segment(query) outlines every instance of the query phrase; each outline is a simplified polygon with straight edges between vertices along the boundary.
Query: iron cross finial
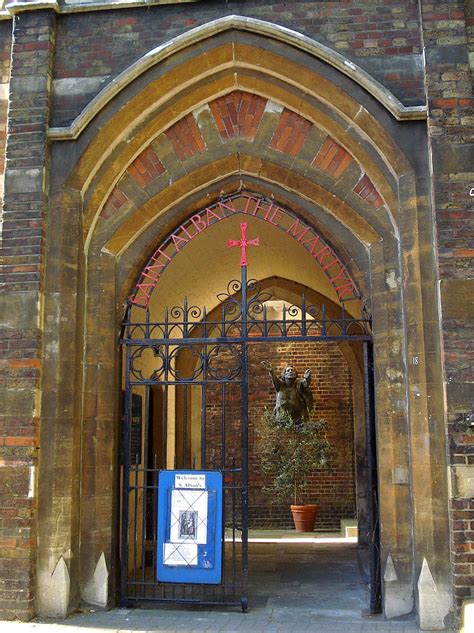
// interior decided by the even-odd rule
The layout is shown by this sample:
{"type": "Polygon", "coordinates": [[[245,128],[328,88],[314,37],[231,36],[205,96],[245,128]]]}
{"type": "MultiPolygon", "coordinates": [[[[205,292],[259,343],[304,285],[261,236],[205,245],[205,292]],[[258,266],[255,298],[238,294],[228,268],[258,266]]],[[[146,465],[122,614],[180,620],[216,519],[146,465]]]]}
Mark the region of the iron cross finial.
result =
{"type": "Polygon", "coordinates": [[[241,251],[240,266],[247,266],[247,246],[259,246],[259,238],[248,240],[247,237],[247,231],[248,223],[240,223],[241,233],[241,240],[228,240],[228,248],[232,247],[237,246],[241,247],[241,251]]]}

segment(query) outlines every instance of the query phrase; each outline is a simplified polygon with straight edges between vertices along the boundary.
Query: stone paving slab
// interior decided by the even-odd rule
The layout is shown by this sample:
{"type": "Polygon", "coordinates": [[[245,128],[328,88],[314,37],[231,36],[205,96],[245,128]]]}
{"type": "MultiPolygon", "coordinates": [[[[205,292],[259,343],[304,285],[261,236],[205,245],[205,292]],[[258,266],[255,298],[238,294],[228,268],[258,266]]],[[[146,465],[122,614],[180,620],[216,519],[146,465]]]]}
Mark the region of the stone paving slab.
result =
{"type": "Polygon", "coordinates": [[[414,621],[409,619],[385,621],[381,616],[363,616],[368,603],[367,589],[361,577],[357,562],[357,549],[354,543],[328,543],[323,545],[312,540],[300,543],[251,543],[249,596],[250,612],[244,614],[238,608],[178,607],[167,605],[155,605],[151,608],[99,610],[84,610],[64,620],[48,621],[35,621],[27,623],[0,622],[0,633],[258,633],[418,633],[419,629],[414,621]]]}
{"type": "Polygon", "coordinates": [[[380,617],[334,617],[308,612],[303,614],[300,609],[267,609],[246,613],[234,612],[196,611],[187,609],[143,610],[114,609],[107,612],[78,613],[65,620],[51,621],[36,621],[25,623],[0,621],[0,633],[239,633],[418,633],[419,629],[413,620],[387,621],[380,617]]]}

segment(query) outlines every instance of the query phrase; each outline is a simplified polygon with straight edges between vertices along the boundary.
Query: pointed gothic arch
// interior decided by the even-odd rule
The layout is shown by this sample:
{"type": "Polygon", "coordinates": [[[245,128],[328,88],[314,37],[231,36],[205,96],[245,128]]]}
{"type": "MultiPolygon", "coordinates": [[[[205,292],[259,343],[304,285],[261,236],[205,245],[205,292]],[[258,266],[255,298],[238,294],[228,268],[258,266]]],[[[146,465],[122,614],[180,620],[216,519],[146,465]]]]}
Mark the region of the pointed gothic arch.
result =
{"type": "MultiPolygon", "coordinates": [[[[58,336],[60,345],[72,348],[71,361],[44,373],[46,382],[53,375],[56,388],[67,391],[72,362],[82,387],[69,395],[69,405],[79,423],[72,446],[83,486],[75,501],[82,512],[71,514],[69,545],[80,565],[72,569],[72,582],[77,592],[88,593],[96,564],[104,551],[110,568],[116,569],[116,538],[110,517],[117,517],[117,452],[118,448],[120,361],[116,346],[124,302],[130,292],[131,282],[161,239],[199,209],[243,188],[272,197],[296,211],[332,244],[358,280],[373,312],[377,383],[376,400],[383,516],[382,560],[395,566],[397,580],[387,579],[384,586],[385,613],[396,616],[412,610],[418,575],[425,559],[441,591],[449,572],[449,558],[437,555],[435,543],[447,538],[447,519],[433,526],[433,510],[445,496],[444,482],[434,484],[430,474],[444,458],[444,438],[432,438],[429,447],[420,442],[431,415],[438,415],[443,406],[436,394],[442,381],[435,351],[429,347],[437,308],[434,298],[421,284],[431,264],[432,216],[425,200],[426,182],[416,178],[409,143],[426,144],[424,126],[416,120],[399,121],[365,85],[353,80],[359,73],[345,73],[304,46],[295,46],[292,36],[280,40],[254,28],[243,32],[229,22],[229,28],[201,30],[199,41],[182,39],[180,48],[133,73],[95,109],[85,125],[67,137],[52,133],[52,205],[62,211],[57,220],[63,230],[52,238],[52,252],[62,261],[74,260],[79,272],[72,285],[59,274],[45,298],[46,309],[57,309],[57,287],[65,293],[60,308],[69,325],[68,333],[46,333],[46,343],[58,336]],[[218,105],[238,93],[266,103],[253,138],[237,121],[238,134],[224,139],[218,124],[218,105]],[[55,148],[64,141],[73,147],[69,164],[55,148]],[[296,135],[299,141],[286,144],[284,139],[296,135]],[[191,147],[181,141],[190,133],[191,147]]],[[[44,521],[38,560],[38,585],[48,587],[51,562],[62,550],[44,521]]],[[[52,506],[43,491],[39,504],[52,515],[52,506]]],[[[42,435],[47,438],[55,421],[45,419],[42,435]]],[[[47,473],[43,462],[45,488],[59,473],[47,473]]],[[[114,574],[110,578],[110,597],[114,594],[114,574]]]]}
{"type": "Polygon", "coordinates": [[[150,68],[186,48],[218,33],[233,29],[255,33],[298,48],[327,63],[363,87],[378,100],[398,120],[426,118],[426,106],[405,106],[388,90],[356,64],[330,48],[291,29],[253,18],[231,15],[213,21],[190,30],[150,51],[127,68],[112,82],[106,85],[81,112],[68,127],[49,128],[49,137],[53,139],[76,139],[97,113],[103,108],[126,86],[150,68]]]}

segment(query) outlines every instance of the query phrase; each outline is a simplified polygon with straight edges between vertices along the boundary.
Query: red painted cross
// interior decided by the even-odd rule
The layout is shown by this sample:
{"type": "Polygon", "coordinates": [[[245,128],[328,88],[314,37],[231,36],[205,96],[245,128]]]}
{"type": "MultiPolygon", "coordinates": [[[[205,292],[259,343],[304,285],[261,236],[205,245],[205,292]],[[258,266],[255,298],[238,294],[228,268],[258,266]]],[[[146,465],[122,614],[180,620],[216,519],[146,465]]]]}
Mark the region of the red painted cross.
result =
{"type": "Polygon", "coordinates": [[[247,239],[247,231],[248,223],[240,223],[241,233],[241,240],[228,240],[228,248],[232,247],[237,246],[241,247],[241,251],[240,266],[247,266],[247,246],[259,246],[259,238],[257,238],[250,240],[247,239]]]}

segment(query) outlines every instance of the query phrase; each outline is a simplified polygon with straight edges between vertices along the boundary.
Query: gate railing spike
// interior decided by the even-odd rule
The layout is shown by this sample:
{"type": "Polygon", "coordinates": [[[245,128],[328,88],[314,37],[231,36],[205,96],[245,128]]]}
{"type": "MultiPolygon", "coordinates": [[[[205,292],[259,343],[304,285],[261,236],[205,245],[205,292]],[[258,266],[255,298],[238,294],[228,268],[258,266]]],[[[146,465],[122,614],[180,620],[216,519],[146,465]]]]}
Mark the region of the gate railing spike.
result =
{"type": "Polygon", "coordinates": [[[283,320],[283,336],[286,336],[287,332],[286,315],[286,310],[287,312],[286,306],[284,303],[283,308],[283,314],[282,312],[283,317],[282,322],[283,320]]]}
{"type": "Polygon", "coordinates": [[[322,336],[326,336],[327,332],[326,325],[326,308],[325,304],[322,304],[321,314],[322,320],[322,327],[321,332],[322,336]]]}
{"type": "Polygon", "coordinates": [[[188,301],[187,296],[184,297],[183,310],[183,337],[187,339],[188,333],[188,301]]]}
{"type": "Polygon", "coordinates": [[[165,318],[164,331],[164,337],[165,339],[168,338],[169,334],[169,310],[167,306],[165,309],[164,320],[165,318]]]}
{"type": "Polygon", "coordinates": [[[131,338],[131,328],[130,324],[131,320],[131,314],[132,304],[129,304],[126,309],[124,321],[123,321],[121,330],[122,330],[121,334],[121,338],[131,338]]]}
{"type": "Polygon", "coordinates": [[[145,338],[150,338],[150,313],[149,308],[147,305],[145,317],[145,322],[146,326],[145,327],[145,338]]]}
{"type": "Polygon", "coordinates": [[[225,328],[225,303],[222,303],[221,306],[221,316],[220,323],[221,337],[224,337],[226,329],[225,328]]]}
{"type": "Polygon", "coordinates": [[[301,332],[303,336],[306,336],[307,332],[306,313],[306,309],[305,296],[303,292],[302,297],[301,311],[302,321],[302,330],[301,332]]]}

